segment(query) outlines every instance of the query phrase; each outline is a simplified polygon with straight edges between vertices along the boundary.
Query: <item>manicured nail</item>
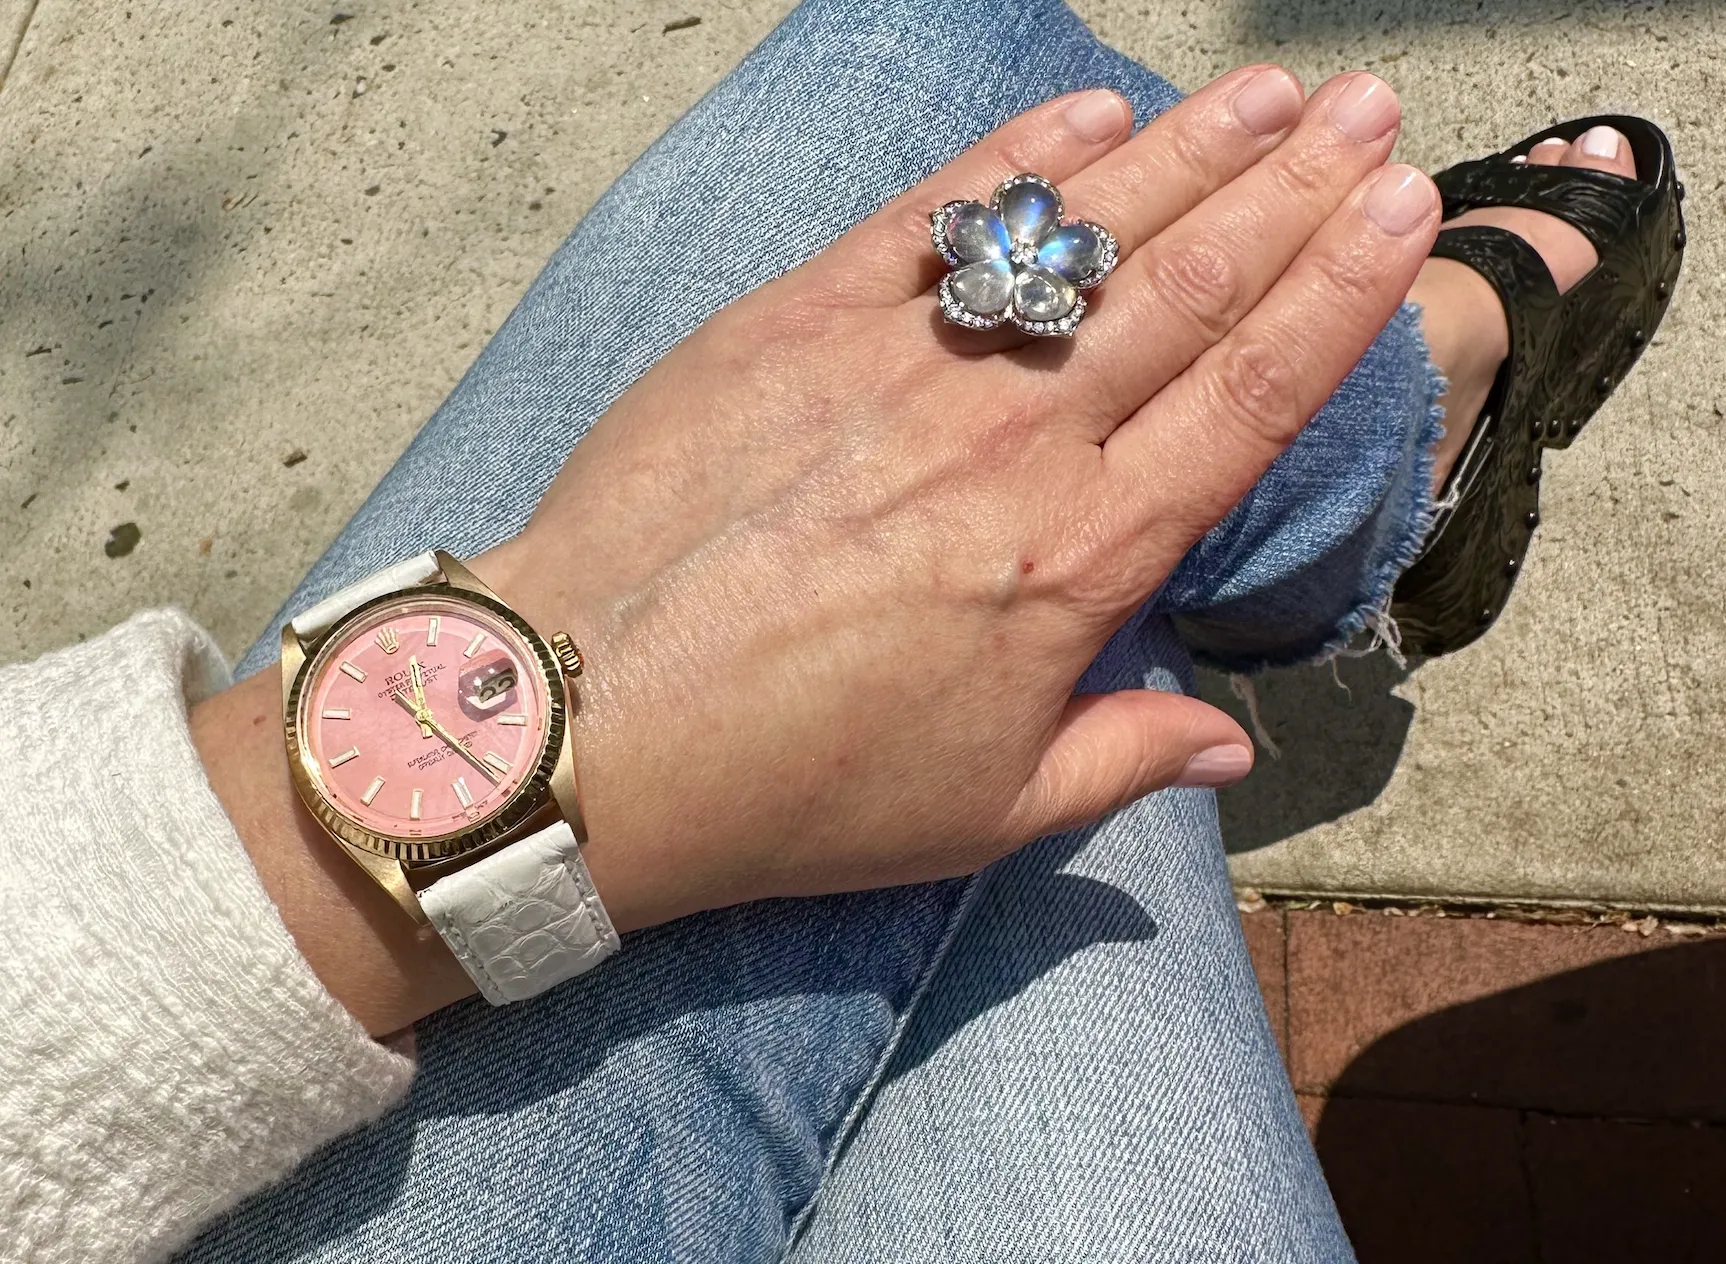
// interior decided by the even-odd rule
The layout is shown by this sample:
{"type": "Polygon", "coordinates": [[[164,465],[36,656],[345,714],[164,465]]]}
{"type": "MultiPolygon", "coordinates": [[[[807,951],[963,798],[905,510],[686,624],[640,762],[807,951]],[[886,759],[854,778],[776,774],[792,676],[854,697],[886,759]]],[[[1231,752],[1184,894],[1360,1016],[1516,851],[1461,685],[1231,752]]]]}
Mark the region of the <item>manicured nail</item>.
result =
{"type": "Polygon", "coordinates": [[[1212,747],[1190,756],[1175,786],[1215,788],[1234,784],[1246,776],[1252,767],[1253,759],[1251,751],[1245,747],[1231,744],[1212,747]]]}
{"type": "Polygon", "coordinates": [[[1430,216],[1436,208],[1436,191],[1430,179],[1417,169],[1398,163],[1382,170],[1364,199],[1363,209],[1367,216],[1388,234],[1398,236],[1406,234],[1430,216]]]}
{"type": "Polygon", "coordinates": [[[1400,111],[1395,94],[1385,82],[1370,74],[1362,72],[1355,75],[1331,103],[1331,118],[1348,137],[1360,142],[1376,140],[1389,131],[1399,119],[1400,111]]]}
{"type": "Polygon", "coordinates": [[[1588,130],[1582,138],[1582,152],[1589,157],[1609,160],[1616,159],[1619,153],[1620,135],[1614,128],[1600,124],[1588,130]]]}
{"type": "Polygon", "coordinates": [[[1280,68],[1270,67],[1249,78],[1232,100],[1232,111],[1248,132],[1257,135],[1269,135],[1290,127],[1301,115],[1303,103],[1302,92],[1292,76],[1280,68]]]}
{"type": "Polygon", "coordinates": [[[1094,90],[1085,93],[1070,103],[1065,112],[1067,123],[1081,138],[1094,142],[1108,141],[1117,135],[1129,124],[1130,116],[1125,102],[1114,93],[1106,90],[1094,90]]]}

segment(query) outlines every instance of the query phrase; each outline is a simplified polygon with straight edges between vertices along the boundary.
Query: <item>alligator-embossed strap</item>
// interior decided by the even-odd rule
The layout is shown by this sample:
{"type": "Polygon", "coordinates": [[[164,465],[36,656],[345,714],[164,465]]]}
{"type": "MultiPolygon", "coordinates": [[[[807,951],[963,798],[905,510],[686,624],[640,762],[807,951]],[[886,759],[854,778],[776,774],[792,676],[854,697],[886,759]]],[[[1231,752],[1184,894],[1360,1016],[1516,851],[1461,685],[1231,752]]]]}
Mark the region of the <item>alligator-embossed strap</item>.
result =
{"type": "MultiPolygon", "coordinates": [[[[588,874],[570,825],[560,821],[438,881],[420,893],[421,908],[493,1006],[526,999],[589,969],[619,949],[620,942],[588,874]]],[[[319,637],[350,611],[373,598],[425,583],[441,573],[435,554],[427,551],[345,587],[292,620],[295,633],[307,641],[319,637]]]]}
{"type": "Polygon", "coordinates": [[[379,596],[423,583],[437,575],[440,569],[434,553],[428,551],[382,570],[342,589],[298,615],[291,621],[295,634],[305,640],[315,639],[345,615],[365,602],[379,596]]]}
{"type": "Polygon", "coordinates": [[[420,893],[421,906],[489,1003],[497,1006],[530,998],[597,965],[619,949],[620,940],[592,884],[569,825],[562,820],[434,883],[420,893]]]}

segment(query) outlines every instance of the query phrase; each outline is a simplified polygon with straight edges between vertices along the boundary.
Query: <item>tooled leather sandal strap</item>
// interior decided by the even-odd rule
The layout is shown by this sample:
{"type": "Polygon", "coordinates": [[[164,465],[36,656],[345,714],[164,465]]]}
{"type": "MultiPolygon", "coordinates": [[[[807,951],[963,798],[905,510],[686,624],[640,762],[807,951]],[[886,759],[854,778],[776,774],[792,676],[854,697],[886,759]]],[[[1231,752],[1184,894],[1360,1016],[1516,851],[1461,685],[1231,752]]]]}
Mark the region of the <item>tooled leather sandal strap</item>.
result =
{"type": "Polygon", "coordinates": [[[1631,233],[1659,189],[1641,180],[1585,168],[1511,163],[1503,154],[1454,166],[1434,177],[1443,197],[1445,219],[1482,207],[1507,207],[1536,210],[1553,215],[1581,231],[1600,254],[1631,233]]]}
{"type": "Polygon", "coordinates": [[[1497,226],[1471,225],[1441,230],[1430,252],[1431,256],[1456,260],[1472,268],[1492,285],[1503,305],[1509,331],[1509,352],[1469,443],[1454,466],[1425,545],[1429,551],[1455,511],[1460,497],[1466,495],[1494,447],[1492,431],[1519,420],[1519,368],[1540,362],[1549,346],[1562,297],[1542,257],[1523,237],[1497,226]]]}
{"type": "Polygon", "coordinates": [[[1631,367],[1661,321],[1681,265],[1685,236],[1671,145],[1659,128],[1640,118],[1601,116],[1558,124],[1495,156],[1456,165],[1435,177],[1445,200],[1446,219],[1474,207],[1501,206],[1545,211],[1573,225],[1594,243],[1598,266],[1561,297],[1539,253],[1516,233],[1487,225],[1443,229],[1431,254],[1462,262],[1486,278],[1501,299],[1509,330],[1509,354],[1442,496],[1421,554],[1397,581],[1391,611],[1401,630],[1403,650],[1423,657],[1447,653],[1468,645],[1490,627],[1506,604],[1539,519],[1542,450],[1567,446],[1631,367]],[[1627,136],[1636,161],[1637,179],[1575,168],[1511,162],[1549,137],[1569,142],[1602,123],[1627,136]]]}

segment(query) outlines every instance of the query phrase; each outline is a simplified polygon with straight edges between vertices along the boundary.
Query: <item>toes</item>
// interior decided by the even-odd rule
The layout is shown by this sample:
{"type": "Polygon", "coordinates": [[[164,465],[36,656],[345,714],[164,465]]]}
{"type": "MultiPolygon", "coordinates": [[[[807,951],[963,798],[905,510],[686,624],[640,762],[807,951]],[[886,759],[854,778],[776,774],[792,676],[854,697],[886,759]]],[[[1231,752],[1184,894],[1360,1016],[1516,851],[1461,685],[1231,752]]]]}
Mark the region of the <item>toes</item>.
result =
{"type": "Polygon", "coordinates": [[[1636,174],[1633,152],[1626,138],[1616,130],[1603,124],[1590,129],[1568,146],[1563,152],[1562,162],[1566,165],[1584,167],[1634,178],[1636,174]]]}
{"type": "Polygon", "coordinates": [[[1552,138],[1541,142],[1533,147],[1526,158],[1529,163],[1535,165],[1557,165],[1565,160],[1568,150],[1567,142],[1557,138],[1552,138]]]}

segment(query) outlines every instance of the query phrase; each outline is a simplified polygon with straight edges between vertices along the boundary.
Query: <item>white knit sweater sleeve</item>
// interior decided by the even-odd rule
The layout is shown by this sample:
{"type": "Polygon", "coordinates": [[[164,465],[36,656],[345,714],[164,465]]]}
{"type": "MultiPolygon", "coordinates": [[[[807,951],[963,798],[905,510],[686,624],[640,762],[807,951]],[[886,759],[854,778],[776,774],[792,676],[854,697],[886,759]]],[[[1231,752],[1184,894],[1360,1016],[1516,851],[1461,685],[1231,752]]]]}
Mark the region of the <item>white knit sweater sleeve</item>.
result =
{"type": "Polygon", "coordinates": [[[322,1143],[381,1114],[405,1093],[414,1064],[372,1040],[322,986],[296,948],[207,781],[188,732],[187,706],[228,684],[228,669],[210,639],[183,614],[164,611],[145,614],[92,641],[0,671],[0,1029],[0,1260],[88,1264],[163,1258],[234,1201],[282,1177],[322,1143]]]}

